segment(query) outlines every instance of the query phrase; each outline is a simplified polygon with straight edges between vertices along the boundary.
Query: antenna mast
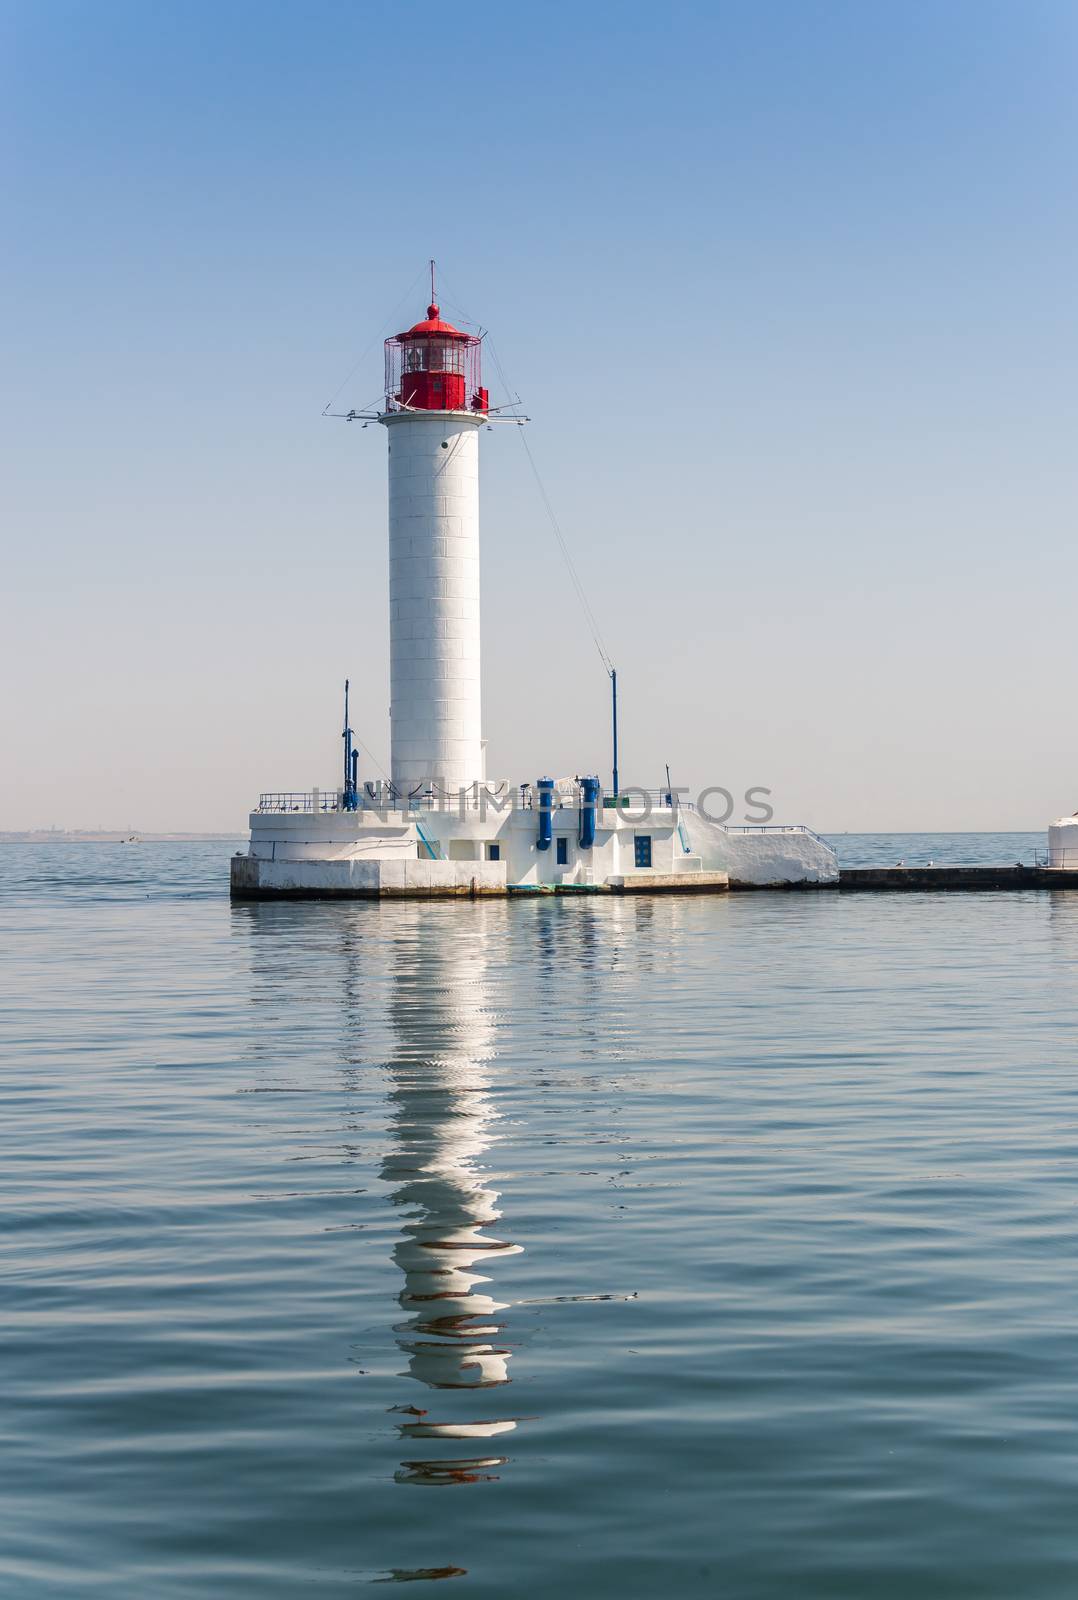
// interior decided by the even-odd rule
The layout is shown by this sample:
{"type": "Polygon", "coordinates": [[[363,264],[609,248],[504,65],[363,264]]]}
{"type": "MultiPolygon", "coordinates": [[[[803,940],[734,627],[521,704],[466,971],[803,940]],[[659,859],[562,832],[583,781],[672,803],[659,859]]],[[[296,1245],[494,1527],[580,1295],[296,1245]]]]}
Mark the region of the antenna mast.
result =
{"type": "Polygon", "coordinates": [[[611,683],[612,697],[612,768],[614,799],[616,806],[618,802],[619,790],[618,731],[617,672],[613,664],[607,664],[607,671],[611,683]]]}
{"type": "Polygon", "coordinates": [[[344,771],[343,810],[354,811],[358,809],[358,750],[353,749],[353,731],[349,724],[349,680],[345,679],[344,726],[342,736],[344,743],[344,771]]]}

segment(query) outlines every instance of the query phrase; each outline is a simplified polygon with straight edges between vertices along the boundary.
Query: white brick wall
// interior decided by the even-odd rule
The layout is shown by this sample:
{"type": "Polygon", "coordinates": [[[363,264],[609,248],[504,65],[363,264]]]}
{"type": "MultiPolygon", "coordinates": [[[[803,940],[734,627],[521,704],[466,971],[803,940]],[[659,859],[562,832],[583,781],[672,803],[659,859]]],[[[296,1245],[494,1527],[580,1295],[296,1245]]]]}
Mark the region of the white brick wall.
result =
{"type": "Polygon", "coordinates": [[[483,420],[449,413],[394,413],[386,417],[389,446],[390,630],[391,678],[391,773],[402,795],[435,778],[453,791],[482,777],[480,666],[480,597],[478,515],[478,436],[483,420]]]}

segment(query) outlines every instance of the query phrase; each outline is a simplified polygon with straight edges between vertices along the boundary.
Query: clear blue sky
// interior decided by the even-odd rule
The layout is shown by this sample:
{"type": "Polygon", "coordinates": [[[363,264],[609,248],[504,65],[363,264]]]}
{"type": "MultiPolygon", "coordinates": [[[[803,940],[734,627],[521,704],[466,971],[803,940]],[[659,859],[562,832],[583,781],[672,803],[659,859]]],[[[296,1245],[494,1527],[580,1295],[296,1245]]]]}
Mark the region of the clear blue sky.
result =
{"type": "MultiPolygon", "coordinates": [[[[260,788],[308,787],[337,773],[340,679],[358,684],[354,721],[385,762],[388,702],[384,434],[320,418],[323,405],[366,349],[340,401],[362,405],[380,391],[382,335],[422,313],[424,259],[441,261],[445,304],[484,322],[533,420],[529,437],[618,668],[624,697],[624,777],[654,786],[669,759],[677,782],[769,785],[780,817],[830,829],[1038,826],[1078,804],[1075,697],[1078,19],[1074,0],[634,5],[126,4],[27,2],[4,8],[5,609],[2,828],[47,824],[240,829],[260,788]]],[[[606,684],[513,429],[483,435],[485,721],[493,772],[518,778],[608,767],[606,684]]]]}

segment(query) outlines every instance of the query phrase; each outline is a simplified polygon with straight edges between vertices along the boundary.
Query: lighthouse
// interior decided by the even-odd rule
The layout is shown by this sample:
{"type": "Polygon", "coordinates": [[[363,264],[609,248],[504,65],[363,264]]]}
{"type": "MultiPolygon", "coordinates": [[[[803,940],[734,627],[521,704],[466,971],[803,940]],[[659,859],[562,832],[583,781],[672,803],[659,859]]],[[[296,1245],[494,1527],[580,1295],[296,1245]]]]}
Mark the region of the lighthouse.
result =
{"type": "MultiPolygon", "coordinates": [[[[489,424],[524,425],[514,405],[492,408],[482,382],[480,338],[443,319],[435,292],[432,265],[431,298],[425,317],[385,341],[385,400],[376,410],[338,414],[384,427],[389,451],[390,771],[384,779],[368,768],[360,778],[345,678],[343,783],[265,791],[250,816],[250,845],[230,863],[234,898],[475,896],[555,892],[613,893],[723,890],[730,884],[834,883],[839,875],[833,850],[807,828],[727,827],[669,784],[646,789],[620,783],[616,749],[606,749],[605,683],[595,697],[594,754],[585,771],[555,779],[549,751],[535,750],[526,772],[494,779],[486,771],[480,676],[479,438],[489,424]],[[612,784],[606,792],[599,775],[609,753],[612,784]]],[[[352,678],[352,696],[365,720],[378,685],[352,678]]]]}
{"type": "Polygon", "coordinates": [[[479,524],[479,435],[488,411],[488,393],[481,385],[481,340],[445,321],[433,299],[425,318],[385,343],[386,400],[379,418],[388,434],[389,506],[391,780],[397,798],[406,804],[416,797],[455,796],[485,780],[481,714],[479,524]]]}

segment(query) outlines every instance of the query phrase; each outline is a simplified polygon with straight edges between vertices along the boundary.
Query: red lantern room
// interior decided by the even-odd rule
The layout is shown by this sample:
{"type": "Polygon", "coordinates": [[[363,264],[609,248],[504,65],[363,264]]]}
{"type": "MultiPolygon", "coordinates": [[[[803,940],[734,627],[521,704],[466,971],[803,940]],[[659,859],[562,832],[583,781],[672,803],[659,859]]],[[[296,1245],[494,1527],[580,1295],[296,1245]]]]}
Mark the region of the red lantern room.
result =
{"type": "Polygon", "coordinates": [[[387,408],[429,411],[468,411],[485,413],[488,409],[488,391],[481,387],[480,338],[463,332],[441,319],[439,306],[433,302],[428,308],[426,319],[385,342],[387,408]]]}

